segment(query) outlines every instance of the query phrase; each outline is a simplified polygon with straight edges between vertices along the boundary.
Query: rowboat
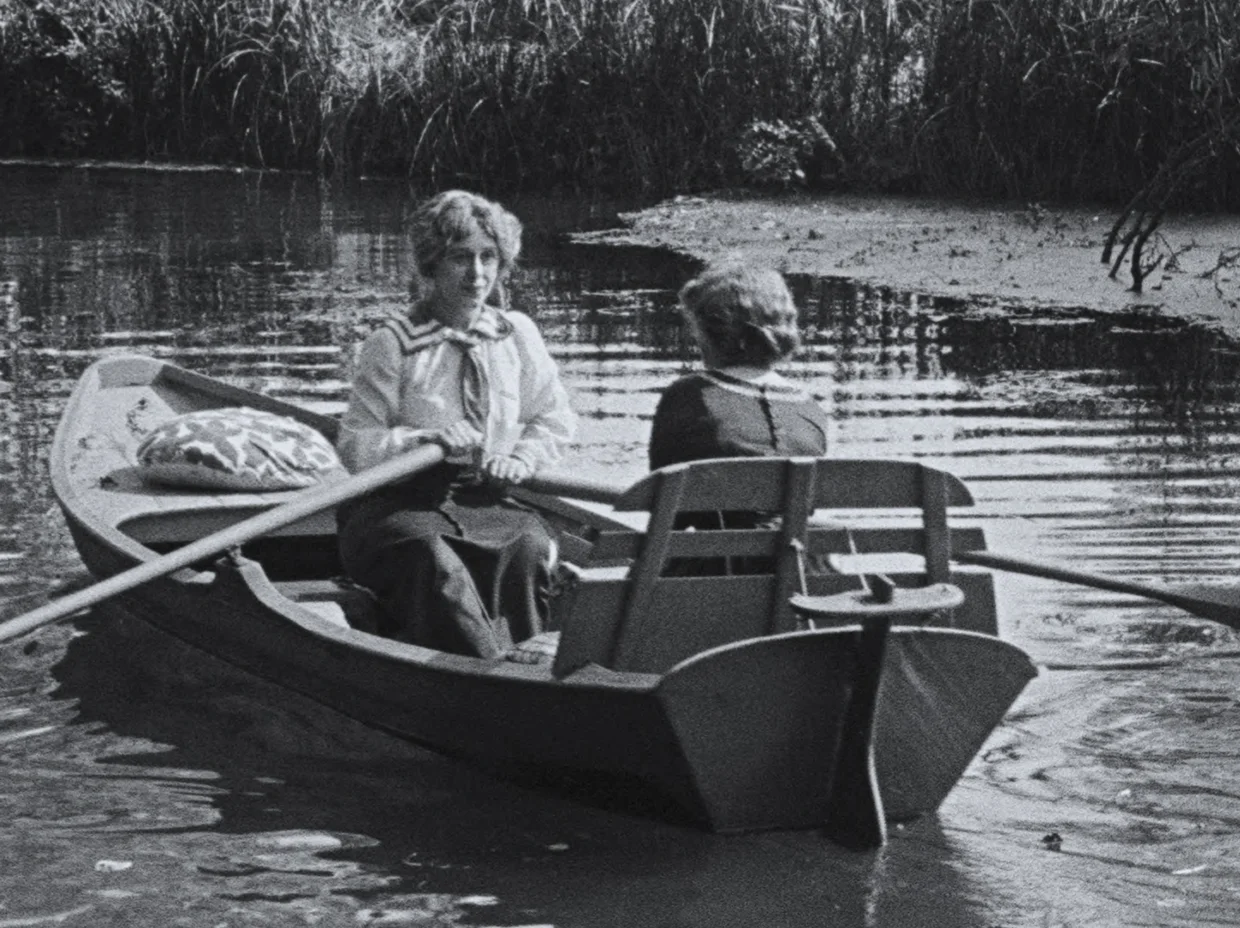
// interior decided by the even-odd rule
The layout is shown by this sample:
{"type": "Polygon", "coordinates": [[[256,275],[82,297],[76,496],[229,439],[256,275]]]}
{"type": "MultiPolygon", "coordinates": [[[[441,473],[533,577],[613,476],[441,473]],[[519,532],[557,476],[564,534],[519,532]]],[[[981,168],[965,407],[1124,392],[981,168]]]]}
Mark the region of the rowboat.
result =
{"type": "MultiPolygon", "coordinates": [[[[715,832],[815,827],[844,844],[872,845],[883,838],[882,821],[908,819],[936,810],[1036,671],[1022,650],[998,638],[992,576],[984,569],[951,565],[952,549],[985,547],[979,529],[948,528],[947,510],[972,503],[964,484],[947,473],[910,461],[763,459],[713,461],[664,469],[609,495],[610,506],[566,498],[574,482],[545,479],[519,491],[557,530],[567,578],[554,604],[560,644],[553,660],[536,663],[457,656],[377,636],[373,597],[340,577],[333,510],[327,508],[115,595],[114,607],[191,646],[397,737],[496,766],[591,772],[639,780],[715,832]],[[782,513],[782,521],[763,527],[712,532],[677,530],[676,512],[741,508],[782,513]],[[888,572],[897,588],[884,604],[844,562],[877,554],[917,562],[888,572]],[[751,566],[705,574],[667,568],[688,558],[751,566]],[[863,821],[878,810],[878,834],[863,821]]],[[[96,361],[79,380],[58,423],[51,454],[51,483],[81,558],[95,577],[115,579],[282,507],[314,490],[228,491],[155,485],[145,477],[135,455],[139,443],[158,424],[189,411],[246,407],[292,417],[334,440],[336,419],[147,357],[117,356],[96,361]]]]}

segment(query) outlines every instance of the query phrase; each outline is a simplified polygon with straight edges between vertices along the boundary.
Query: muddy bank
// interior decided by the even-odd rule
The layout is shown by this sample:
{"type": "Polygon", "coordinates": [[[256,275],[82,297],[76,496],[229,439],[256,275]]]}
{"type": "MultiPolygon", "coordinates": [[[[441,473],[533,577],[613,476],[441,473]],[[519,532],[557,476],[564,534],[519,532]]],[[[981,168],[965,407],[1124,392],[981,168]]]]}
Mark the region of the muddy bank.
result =
{"type": "Polygon", "coordinates": [[[702,197],[680,197],[623,217],[626,228],[581,236],[584,241],[663,246],[704,259],[735,254],[794,273],[843,277],[922,293],[1007,302],[1111,310],[1139,307],[1196,319],[1211,319],[1240,332],[1240,268],[1218,267],[1240,251],[1240,216],[1175,216],[1164,220],[1150,257],[1163,256],[1162,264],[1146,279],[1143,293],[1133,293],[1127,266],[1113,280],[1101,259],[1103,242],[1116,216],[1114,209],[1048,206],[1039,204],[965,203],[920,199],[842,195],[815,197],[796,195],[763,197],[727,193],[702,197]]]}

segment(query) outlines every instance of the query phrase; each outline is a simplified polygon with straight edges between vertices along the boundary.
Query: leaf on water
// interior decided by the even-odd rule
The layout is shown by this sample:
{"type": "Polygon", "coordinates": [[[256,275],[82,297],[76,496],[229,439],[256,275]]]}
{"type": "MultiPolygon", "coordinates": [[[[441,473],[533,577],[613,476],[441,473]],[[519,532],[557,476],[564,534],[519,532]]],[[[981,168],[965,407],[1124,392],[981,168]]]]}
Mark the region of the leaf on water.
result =
{"type": "Polygon", "coordinates": [[[285,832],[267,835],[259,838],[257,843],[262,846],[274,847],[284,850],[328,851],[337,849],[343,846],[343,842],[338,838],[330,834],[303,832],[285,832]]]}
{"type": "Polygon", "coordinates": [[[67,911],[46,915],[0,919],[0,928],[27,928],[27,926],[36,926],[62,923],[80,914],[87,912],[92,909],[92,905],[85,905],[67,911]]]}
{"type": "Polygon", "coordinates": [[[97,872],[118,872],[130,869],[133,865],[132,861],[101,859],[95,863],[94,868],[97,872]]]}

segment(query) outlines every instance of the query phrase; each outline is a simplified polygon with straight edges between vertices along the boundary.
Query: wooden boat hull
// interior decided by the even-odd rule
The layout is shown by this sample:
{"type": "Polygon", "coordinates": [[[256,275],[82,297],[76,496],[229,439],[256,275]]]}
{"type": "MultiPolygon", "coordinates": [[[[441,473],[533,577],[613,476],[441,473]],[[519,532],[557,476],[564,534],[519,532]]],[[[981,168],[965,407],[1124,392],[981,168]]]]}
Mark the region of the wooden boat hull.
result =
{"type": "MultiPolygon", "coordinates": [[[[618,673],[592,665],[559,680],[545,667],[451,655],[392,641],[333,622],[288,595],[288,585],[272,581],[259,562],[237,555],[151,582],[123,596],[127,612],[188,644],[375,727],[444,751],[491,761],[632,775],[657,787],[705,825],[719,831],[825,826],[835,761],[851,687],[859,633],[855,627],[797,632],[737,642],[696,655],[663,674],[618,673]]],[[[904,819],[936,809],[1035,671],[1022,651],[991,636],[947,629],[896,628],[888,643],[875,732],[875,757],[886,815],[904,819]]],[[[218,390],[206,378],[186,377],[148,358],[101,361],[84,375],[58,427],[52,458],[53,485],[82,559],[95,575],[110,576],[156,554],[121,529],[156,517],[139,512],[145,496],[140,486],[115,477],[110,493],[133,498],[119,503],[99,488],[130,465],[124,432],[134,402],[161,393],[174,411],[208,403],[241,404],[236,388],[218,390]]],[[[276,401],[244,395],[246,404],[281,408],[327,430],[324,420],[276,401]]],[[[228,518],[205,505],[183,509],[184,520],[228,518]]],[[[243,512],[248,501],[230,497],[232,510],[243,512]]],[[[286,543],[295,549],[300,537],[292,532],[286,543]]]]}

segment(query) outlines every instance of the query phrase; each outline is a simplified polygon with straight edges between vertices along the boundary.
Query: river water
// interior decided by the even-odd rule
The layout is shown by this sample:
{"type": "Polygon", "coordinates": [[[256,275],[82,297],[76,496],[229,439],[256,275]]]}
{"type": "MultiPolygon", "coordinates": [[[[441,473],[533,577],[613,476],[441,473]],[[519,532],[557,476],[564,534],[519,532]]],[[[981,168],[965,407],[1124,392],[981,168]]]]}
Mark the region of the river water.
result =
{"type": "MultiPolygon", "coordinates": [[[[888,846],[875,854],[846,853],[808,832],[718,837],[521,785],[394,741],[110,618],[88,614],[0,647],[0,926],[52,925],[873,926],[1115,926],[1240,924],[1240,643],[1230,630],[1156,603],[1007,574],[998,579],[1001,631],[1038,661],[1041,671],[937,815],[894,829],[888,846]]],[[[788,370],[831,409],[835,455],[916,457],[949,468],[970,483],[992,548],[1152,582],[1233,582],[1240,562],[1240,347],[1227,332],[1147,314],[1119,316],[949,301],[793,276],[808,345],[788,370]]],[[[327,190],[308,177],[213,171],[165,172],[3,165],[0,174],[0,309],[5,332],[0,370],[0,606],[13,615],[84,579],[45,478],[54,421],[77,375],[99,355],[146,352],[333,413],[343,408],[352,348],[376,320],[403,301],[410,267],[400,228],[412,198],[403,184],[371,182],[327,190]]],[[[517,198],[510,203],[527,223],[526,250],[513,297],[543,328],[582,419],[581,437],[565,469],[620,483],[640,475],[657,391],[691,363],[672,307],[693,263],[658,251],[574,244],[570,234],[614,223],[614,205],[517,198]]]]}

